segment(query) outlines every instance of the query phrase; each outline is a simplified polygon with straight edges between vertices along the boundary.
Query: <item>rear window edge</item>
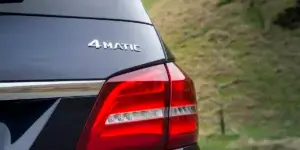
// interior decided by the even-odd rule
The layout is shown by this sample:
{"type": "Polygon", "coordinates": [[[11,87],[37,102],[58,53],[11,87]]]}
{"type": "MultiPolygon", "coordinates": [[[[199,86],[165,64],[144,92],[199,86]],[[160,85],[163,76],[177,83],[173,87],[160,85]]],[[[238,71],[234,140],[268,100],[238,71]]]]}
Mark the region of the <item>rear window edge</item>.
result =
{"type": "Polygon", "coordinates": [[[43,17],[60,18],[68,18],[79,19],[83,19],[100,20],[117,21],[127,22],[138,23],[142,24],[149,25],[153,26],[152,22],[149,23],[149,22],[138,21],[134,20],[121,19],[115,18],[105,18],[89,17],[76,16],[60,15],[43,14],[24,13],[20,13],[6,12],[0,12],[0,16],[4,15],[17,16],[28,16],[39,17],[43,17]]]}

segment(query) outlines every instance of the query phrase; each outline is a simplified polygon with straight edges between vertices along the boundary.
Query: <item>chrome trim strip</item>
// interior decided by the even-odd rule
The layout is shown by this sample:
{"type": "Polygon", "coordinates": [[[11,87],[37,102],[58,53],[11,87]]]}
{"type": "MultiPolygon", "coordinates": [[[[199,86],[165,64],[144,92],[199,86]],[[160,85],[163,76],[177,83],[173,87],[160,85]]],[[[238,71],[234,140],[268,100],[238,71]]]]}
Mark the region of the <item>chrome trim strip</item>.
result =
{"type": "Polygon", "coordinates": [[[0,83],[0,101],[5,100],[13,100],[26,99],[49,98],[69,97],[82,96],[94,96],[98,95],[99,92],[105,81],[103,80],[94,80],[90,81],[61,81],[39,82],[16,82],[4,83],[0,83]]]}

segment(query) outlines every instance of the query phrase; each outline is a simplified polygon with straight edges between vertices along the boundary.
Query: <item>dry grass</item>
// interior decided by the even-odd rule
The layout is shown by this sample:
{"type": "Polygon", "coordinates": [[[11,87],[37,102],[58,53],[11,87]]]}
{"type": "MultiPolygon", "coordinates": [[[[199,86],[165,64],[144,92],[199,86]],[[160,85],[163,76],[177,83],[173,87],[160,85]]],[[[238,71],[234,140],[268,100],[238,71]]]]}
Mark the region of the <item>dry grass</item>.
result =
{"type": "Polygon", "coordinates": [[[300,150],[300,139],[298,138],[287,138],[279,140],[262,140],[258,141],[250,138],[244,137],[241,138],[231,143],[227,146],[227,149],[234,150],[239,150],[243,149],[248,150],[300,150]]]}
{"type": "Polygon", "coordinates": [[[257,0],[261,5],[250,9],[247,0],[235,0],[226,2],[224,5],[220,6],[220,0],[161,0],[151,8],[150,12],[152,19],[166,42],[176,56],[178,64],[194,79],[196,86],[198,95],[200,119],[200,134],[206,138],[213,136],[214,141],[207,141],[203,143],[218,143],[213,147],[207,147],[207,149],[224,148],[229,138],[217,138],[214,136],[218,131],[218,121],[217,114],[218,106],[212,100],[225,105],[226,113],[227,133],[232,134],[245,135],[255,139],[274,138],[279,139],[289,136],[300,136],[299,128],[297,124],[300,123],[298,113],[300,94],[300,53],[299,49],[300,45],[300,31],[287,31],[273,25],[272,21],[277,13],[281,11],[285,8],[293,5],[294,0],[275,0],[269,1],[257,0]]]}

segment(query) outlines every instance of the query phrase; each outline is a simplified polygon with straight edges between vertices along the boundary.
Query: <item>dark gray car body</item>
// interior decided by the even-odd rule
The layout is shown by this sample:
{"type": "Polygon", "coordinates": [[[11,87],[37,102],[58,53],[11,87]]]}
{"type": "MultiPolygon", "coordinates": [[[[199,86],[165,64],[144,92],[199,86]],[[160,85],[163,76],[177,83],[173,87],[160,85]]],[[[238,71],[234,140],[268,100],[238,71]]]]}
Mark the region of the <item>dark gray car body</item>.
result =
{"type": "Polygon", "coordinates": [[[100,79],[104,79],[117,72],[141,65],[157,61],[168,60],[166,54],[156,31],[139,0],[108,0],[84,0],[86,1],[76,0],[69,1],[63,0],[26,0],[22,3],[0,4],[0,43],[1,47],[0,64],[0,81],[4,82],[8,81],[59,80],[100,79]],[[89,48],[88,43],[95,39],[101,41],[127,43],[136,44],[140,45],[141,52],[123,51],[113,51],[89,48]]]}
{"type": "Polygon", "coordinates": [[[160,60],[165,60],[165,54],[153,26],[144,24],[121,21],[86,19],[28,16],[2,15],[0,18],[0,43],[1,47],[0,64],[0,81],[15,81],[24,80],[28,81],[37,80],[67,80],[90,79],[104,79],[117,72],[144,64],[160,60]],[[141,52],[127,51],[123,50],[109,50],[102,48],[99,49],[88,47],[88,43],[97,38],[99,41],[127,43],[132,43],[140,45],[141,52]]]}
{"type": "Polygon", "coordinates": [[[25,0],[21,3],[0,3],[0,150],[74,150],[83,129],[97,98],[98,93],[107,79],[113,76],[148,66],[165,63],[173,60],[173,56],[169,53],[144,9],[140,0],[50,0],[25,0]],[[127,43],[140,45],[140,52],[128,50],[112,50],[103,48],[88,47],[89,42],[96,40],[117,43],[127,43]]]}

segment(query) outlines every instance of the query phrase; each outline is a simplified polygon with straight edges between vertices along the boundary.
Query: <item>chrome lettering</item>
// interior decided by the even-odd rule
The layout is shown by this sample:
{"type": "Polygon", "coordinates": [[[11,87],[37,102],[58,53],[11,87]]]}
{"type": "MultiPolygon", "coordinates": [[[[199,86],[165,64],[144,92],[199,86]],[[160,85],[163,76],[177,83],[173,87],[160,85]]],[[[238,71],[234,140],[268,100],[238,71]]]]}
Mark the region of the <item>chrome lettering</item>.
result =
{"type": "Polygon", "coordinates": [[[101,46],[98,40],[94,39],[96,40],[94,40],[88,44],[88,47],[96,47],[94,48],[99,49],[101,46]]]}
{"type": "Polygon", "coordinates": [[[124,47],[125,50],[128,50],[130,45],[131,44],[122,43],[124,47]]]}
{"type": "Polygon", "coordinates": [[[134,51],[134,48],[132,44],[130,44],[130,47],[131,51],[134,51]]]}
{"type": "Polygon", "coordinates": [[[108,49],[113,49],[113,43],[109,42],[103,42],[103,46],[105,49],[110,48],[108,49]]]}
{"type": "Polygon", "coordinates": [[[114,50],[121,49],[119,50],[124,50],[124,49],[120,43],[115,43],[114,48],[114,50]]]}
{"type": "Polygon", "coordinates": [[[140,52],[142,51],[140,45],[134,44],[123,43],[113,42],[108,42],[104,41],[101,43],[100,44],[99,40],[95,39],[94,40],[89,43],[88,42],[88,47],[99,49],[101,48],[105,49],[114,50],[122,50],[127,51],[129,50],[135,52],[140,52]]]}
{"type": "Polygon", "coordinates": [[[133,50],[137,52],[141,52],[140,47],[139,45],[134,44],[133,47],[134,47],[133,50]]]}

